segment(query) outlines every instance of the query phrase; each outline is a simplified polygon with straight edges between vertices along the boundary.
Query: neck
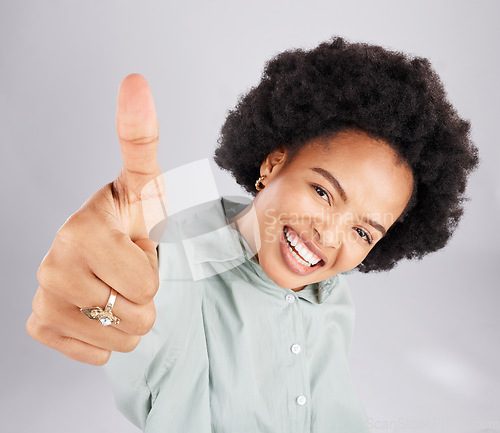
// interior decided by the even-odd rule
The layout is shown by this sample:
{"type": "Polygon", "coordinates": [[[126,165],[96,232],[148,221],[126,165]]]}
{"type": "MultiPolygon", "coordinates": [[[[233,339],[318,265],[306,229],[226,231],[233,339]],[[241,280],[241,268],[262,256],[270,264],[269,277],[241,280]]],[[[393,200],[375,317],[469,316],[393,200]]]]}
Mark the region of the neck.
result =
{"type": "MultiPolygon", "coordinates": [[[[252,250],[257,260],[259,260],[259,257],[257,253],[260,249],[261,244],[259,226],[257,216],[255,209],[255,203],[258,197],[258,195],[243,211],[228,220],[230,225],[240,233],[252,250]]],[[[296,292],[301,290],[305,287],[304,285],[299,287],[290,289],[296,292]]]]}

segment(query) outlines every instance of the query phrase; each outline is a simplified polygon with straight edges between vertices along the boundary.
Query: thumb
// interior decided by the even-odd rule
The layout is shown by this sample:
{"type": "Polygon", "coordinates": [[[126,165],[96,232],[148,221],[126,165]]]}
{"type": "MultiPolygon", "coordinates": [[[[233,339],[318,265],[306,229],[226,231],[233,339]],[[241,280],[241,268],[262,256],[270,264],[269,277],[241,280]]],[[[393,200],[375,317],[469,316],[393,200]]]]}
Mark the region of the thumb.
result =
{"type": "Polygon", "coordinates": [[[157,159],[157,152],[159,133],[158,122],[152,94],[149,84],[143,76],[138,74],[131,74],[122,81],[118,92],[116,127],[121,149],[124,170],[127,174],[125,181],[132,187],[144,185],[154,177],[161,174],[157,159]]]}
{"type": "Polygon", "coordinates": [[[159,133],[158,121],[150,86],[144,77],[138,74],[131,74],[122,81],[118,93],[116,127],[121,149],[123,167],[118,178],[114,183],[114,191],[113,196],[118,207],[124,231],[129,233],[133,240],[147,237],[147,233],[160,219],[165,217],[163,208],[159,206],[158,198],[164,195],[164,189],[162,173],[157,160],[157,152],[159,133]]]}

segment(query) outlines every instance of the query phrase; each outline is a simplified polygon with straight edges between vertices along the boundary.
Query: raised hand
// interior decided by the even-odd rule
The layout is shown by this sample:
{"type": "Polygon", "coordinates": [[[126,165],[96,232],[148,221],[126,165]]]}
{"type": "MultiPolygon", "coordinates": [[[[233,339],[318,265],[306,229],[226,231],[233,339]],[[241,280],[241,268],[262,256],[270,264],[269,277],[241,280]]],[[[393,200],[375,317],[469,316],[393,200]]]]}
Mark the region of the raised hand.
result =
{"type": "Polygon", "coordinates": [[[162,173],[157,161],[158,123],[151,90],[147,82],[141,75],[131,74],[123,80],[119,89],[116,126],[122,153],[123,167],[117,179],[106,185],[90,197],[76,213],[72,215],[58,231],[52,246],[40,265],[37,275],[39,286],[33,301],[33,311],[26,324],[27,331],[33,338],[73,359],[98,366],[106,363],[112,351],[127,352],[133,350],[154,324],[155,314],[153,299],[159,286],[158,273],[157,243],[148,237],[149,229],[165,217],[166,199],[162,173]],[[121,319],[118,325],[103,326],[99,321],[89,319],[79,309],[97,306],[104,308],[112,288],[118,292],[112,313],[121,319]]]}

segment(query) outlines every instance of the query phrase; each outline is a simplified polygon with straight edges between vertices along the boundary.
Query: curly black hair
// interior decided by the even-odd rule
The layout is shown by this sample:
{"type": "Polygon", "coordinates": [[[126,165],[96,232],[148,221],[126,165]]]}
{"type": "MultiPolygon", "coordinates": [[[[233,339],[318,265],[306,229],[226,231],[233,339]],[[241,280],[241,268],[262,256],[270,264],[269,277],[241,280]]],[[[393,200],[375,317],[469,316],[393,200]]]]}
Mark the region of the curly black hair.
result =
{"type": "Polygon", "coordinates": [[[390,270],[400,259],[420,259],[425,255],[443,248],[451,237],[463,213],[464,196],[468,174],[478,166],[478,152],[470,137],[470,123],[460,117],[448,100],[441,81],[428,60],[364,43],[350,43],[339,36],[308,51],[300,49],[284,51],[266,63],[260,83],[239,99],[237,106],[231,111],[222,127],[214,160],[222,169],[230,171],[238,183],[255,196],[255,182],[260,175],[260,166],[267,156],[282,145],[286,146],[291,158],[313,138],[328,137],[345,130],[362,130],[372,137],[388,143],[412,170],[414,181],[414,192],[403,213],[357,268],[362,272],[390,270]]]}

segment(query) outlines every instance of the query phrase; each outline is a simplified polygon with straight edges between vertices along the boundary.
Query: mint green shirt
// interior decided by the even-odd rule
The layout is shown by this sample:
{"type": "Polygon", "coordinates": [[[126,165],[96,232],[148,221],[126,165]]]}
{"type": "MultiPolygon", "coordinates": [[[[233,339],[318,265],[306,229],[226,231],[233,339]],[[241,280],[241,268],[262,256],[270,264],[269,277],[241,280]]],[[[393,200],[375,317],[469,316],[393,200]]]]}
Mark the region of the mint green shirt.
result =
{"type": "Polygon", "coordinates": [[[117,406],[133,423],[149,433],[295,433],[368,432],[365,415],[355,395],[349,372],[348,357],[353,328],[354,313],[352,301],[344,275],[340,274],[322,282],[311,284],[297,292],[279,286],[266,276],[243,237],[228,223],[228,219],[239,213],[249,204],[227,198],[221,198],[198,207],[196,213],[184,211],[169,218],[166,231],[159,246],[159,264],[160,286],[155,299],[157,318],[154,326],[132,353],[113,353],[106,367],[111,380],[117,406]]]}

